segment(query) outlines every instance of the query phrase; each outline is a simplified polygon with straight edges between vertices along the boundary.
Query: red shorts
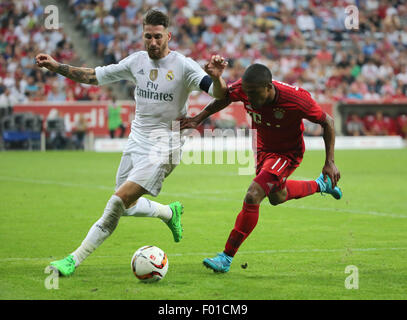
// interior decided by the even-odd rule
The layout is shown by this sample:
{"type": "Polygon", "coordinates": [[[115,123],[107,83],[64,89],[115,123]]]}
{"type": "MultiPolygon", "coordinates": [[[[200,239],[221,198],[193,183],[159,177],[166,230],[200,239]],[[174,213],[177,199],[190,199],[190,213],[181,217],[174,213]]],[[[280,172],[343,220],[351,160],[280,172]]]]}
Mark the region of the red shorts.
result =
{"type": "Polygon", "coordinates": [[[257,156],[256,173],[256,178],[254,179],[263,189],[267,195],[271,192],[277,192],[285,188],[286,181],[288,177],[292,174],[302,161],[302,156],[301,158],[297,157],[284,155],[275,153],[258,152],[257,156]]]}

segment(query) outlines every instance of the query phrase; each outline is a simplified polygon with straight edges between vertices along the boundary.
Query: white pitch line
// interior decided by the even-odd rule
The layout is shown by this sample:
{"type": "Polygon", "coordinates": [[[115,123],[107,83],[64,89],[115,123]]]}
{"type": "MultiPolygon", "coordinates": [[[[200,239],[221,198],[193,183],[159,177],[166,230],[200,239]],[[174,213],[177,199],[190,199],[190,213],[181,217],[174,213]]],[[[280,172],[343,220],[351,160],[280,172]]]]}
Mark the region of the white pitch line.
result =
{"type": "Polygon", "coordinates": [[[334,208],[320,207],[298,206],[287,204],[283,204],[282,206],[289,208],[299,209],[303,209],[321,211],[342,212],[344,212],[352,214],[363,214],[370,215],[387,217],[396,218],[407,218],[407,215],[398,214],[386,213],[379,212],[373,211],[363,211],[359,210],[349,209],[339,208],[341,209],[334,208]]]}
{"type": "Polygon", "coordinates": [[[31,183],[36,184],[51,185],[55,185],[65,187],[73,187],[78,188],[76,187],[91,189],[98,189],[114,191],[114,187],[110,186],[111,187],[100,185],[96,185],[80,184],[74,183],[64,182],[49,180],[44,180],[30,179],[22,178],[10,177],[0,176],[0,180],[7,181],[16,182],[31,183]]]}
{"type": "MultiPolygon", "coordinates": [[[[95,185],[64,182],[55,181],[51,180],[42,180],[32,179],[20,178],[12,177],[0,176],[0,180],[14,182],[32,183],[36,184],[51,185],[56,185],[64,187],[77,187],[89,189],[98,189],[114,191],[114,186],[95,185]]],[[[199,191],[193,192],[195,191],[188,191],[189,194],[201,195],[202,194],[221,194],[237,192],[243,189],[239,189],[231,190],[230,189],[225,192],[220,190],[208,192],[199,191]]],[[[165,194],[165,192],[161,192],[161,194],[165,194]]],[[[171,192],[167,194],[172,195],[171,192]]]]}
{"type": "MultiPolygon", "coordinates": [[[[407,218],[407,215],[372,211],[366,211],[353,209],[321,207],[312,207],[301,205],[296,205],[284,203],[280,207],[318,211],[329,211],[339,213],[359,214],[403,219],[407,218]]],[[[2,176],[0,176],[0,180],[7,181],[29,183],[51,185],[56,185],[64,187],[70,187],[92,189],[108,190],[113,192],[115,188],[107,186],[83,184],[45,180],[41,180],[21,178],[2,176]]],[[[201,200],[205,200],[227,202],[242,202],[244,198],[233,198],[218,196],[222,194],[229,193],[231,192],[221,192],[217,190],[211,192],[192,192],[190,191],[186,192],[182,191],[182,198],[187,198],[201,200]]],[[[177,197],[180,197],[180,193],[166,192],[165,191],[160,193],[161,195],[177,197]]]]}
{"type": "MultiPolygon", "coordinates": [[[[353,252],[361,252],[384,251],[403,251],[407,250],[405,247],[394,248],[347,248],[325,249],[280,249],[270,250],[248,251],[239,251],[239,255],[262,254],[280,254],[313,253],[322,253],[353,252]]],[[[39,258],[32,258],[12,257],[10,258],[0,258],[0,262],[35,261],[48,261],[54,259],[50,257],[46,258],[45,257],[39,258]]],[[[214,254],[214,252],[189,252],[185,253],[167,253],[167,255],[171,257],[180,256],[210,256],[214,254]]],[[[90,256],[98,259],[103,258],[123,258],[128,257],[128,255],[106,256],[96,256],[90,256]]]]}
{"type": "MultiPolygon", "coordinates": [[[[407,248],[345,248],[339,249],[280,249],[270,250],[248,251],[239,251],[239,254],[273,254],[296,253],[326,253],[345,252],[349,251],[354,252],[381,251],[388,251],[407,250],[407,248]]],[[[170,256],[185,256],[189,255],[193,256],[198,255],[210,255],[215,253],[181,253],[167,254],[170,256]]]]}

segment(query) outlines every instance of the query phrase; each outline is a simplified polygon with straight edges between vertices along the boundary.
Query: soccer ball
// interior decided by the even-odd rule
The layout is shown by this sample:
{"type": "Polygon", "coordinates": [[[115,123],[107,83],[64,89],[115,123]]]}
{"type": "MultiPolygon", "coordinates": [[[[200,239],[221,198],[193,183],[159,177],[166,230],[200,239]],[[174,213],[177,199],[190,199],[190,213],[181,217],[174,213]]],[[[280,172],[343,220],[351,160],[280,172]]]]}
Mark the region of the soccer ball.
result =
{"type": "Polygon", "coordinates": [[[164,251],[159,248],[155,246],[143,246],[136,251],[133,256],[131,262],[131,267],[134,274],[140,281],[145,282],[153,282],[158,281],[164,278],[168,270],[169,265],[167,256],[164,251]]]}

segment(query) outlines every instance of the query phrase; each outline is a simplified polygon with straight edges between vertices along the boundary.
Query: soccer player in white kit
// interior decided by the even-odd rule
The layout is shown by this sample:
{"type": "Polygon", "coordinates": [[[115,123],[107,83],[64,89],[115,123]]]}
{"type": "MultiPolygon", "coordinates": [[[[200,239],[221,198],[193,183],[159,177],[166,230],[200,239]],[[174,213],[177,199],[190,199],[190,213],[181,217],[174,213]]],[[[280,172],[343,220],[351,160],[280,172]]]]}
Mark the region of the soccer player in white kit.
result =
{"type": "Polygon", "coordinates": [[[159,217],[168,225],[177,243],[182,237],[181,215],[184,207],[178,202],[164,205],[142,197],[146,193],[157,197],[161,189],[162,183],[179,162],[183,140],[178,131],[173,128],[176,119],[186,115],[187,102],[190,92],[199,90],[206,92],[215,98],[224,98],[227,88],[221,76],[227,64],[221,56],[213,56],[205,66],[205,72],[195,61],[169,49],[168,45],[171,35],[168,29],[169,21],[168,16],[158,10],[149,10],[144,18],[143,25],[143,38],[146,50],[134,53],[116,64],[93,68],[75,67],[59,63],[47,54],[40,53],[36,57],[37,65],[48,69],[78,82],[96,85],[102,85],[122,80],[128,80],[135,83],[136,116],[131,125],[131,131],[116,175],[116,190],[107,203],[103,215],[91,228],[86,237],[78,248],[64,259],[51,262],[51,266],[64,276],[72,275],[81,262],[93,252],[115,229],[121,216],[159,217]]]}

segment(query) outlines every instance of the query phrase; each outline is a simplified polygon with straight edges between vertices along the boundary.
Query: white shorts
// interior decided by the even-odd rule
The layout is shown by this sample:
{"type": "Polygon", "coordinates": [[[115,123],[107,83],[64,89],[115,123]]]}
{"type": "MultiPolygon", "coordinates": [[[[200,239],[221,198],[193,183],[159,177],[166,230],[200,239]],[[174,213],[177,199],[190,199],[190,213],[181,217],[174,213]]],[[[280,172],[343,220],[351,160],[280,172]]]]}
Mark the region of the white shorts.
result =
{"type": "Polygon", "coordinates": [[[151,163],[150,159],[146,155],[142,155],[135,153],[123,153],[116,177],[116,190],[126,181],[130,181],[136,183],[145,189],[153,196],[157,196],[161,190],[163,181],[172,171],[178,164],[159,163],[161,162],[151,163]]]}
{"type": "Polygon", "coordinates": [[[126,181],[130,181],[136,183],[145,189],[153,196],[157,196],[161,190],[163,181],[172,171],[178,164],[171,161],[152,161],[148,154],[135,152],[124,152],[116,175],[116,190],[126,181]]]}

